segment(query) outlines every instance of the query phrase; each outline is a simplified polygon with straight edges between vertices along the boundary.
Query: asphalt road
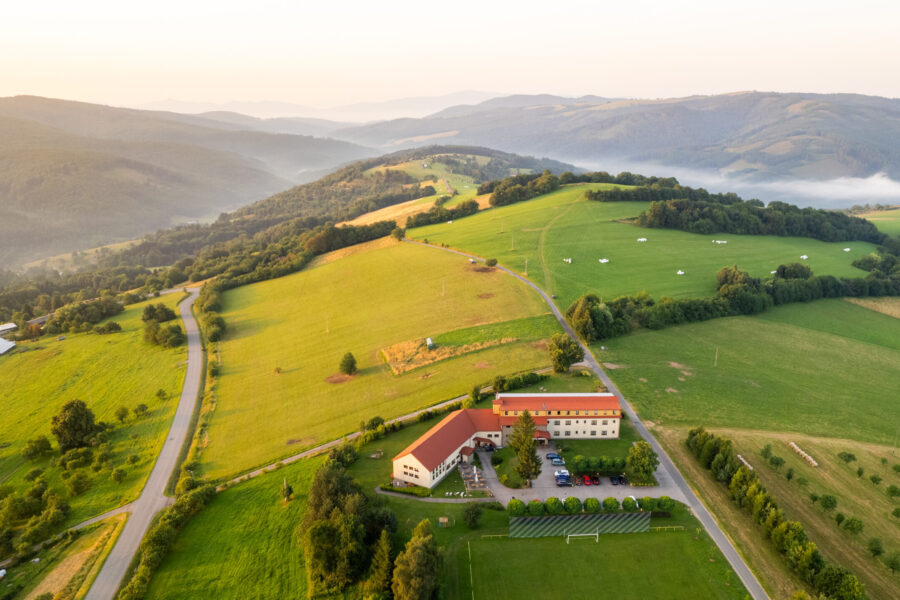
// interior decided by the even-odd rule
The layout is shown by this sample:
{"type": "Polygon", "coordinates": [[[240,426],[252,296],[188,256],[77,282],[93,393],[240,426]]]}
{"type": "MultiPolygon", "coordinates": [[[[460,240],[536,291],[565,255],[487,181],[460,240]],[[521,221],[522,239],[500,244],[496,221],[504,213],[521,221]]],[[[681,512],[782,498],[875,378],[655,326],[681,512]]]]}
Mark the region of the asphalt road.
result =
{"type": "MultiPolygon", "coordinates": [[[[661,486],[676,487],[680,490],[685,501],[719,548],[754,600],[767,600],[769,597],[755,576],[737,552],[733,545],[676,467],[666,452],[644,425],[632,407],[598,363],[588,348],[573,331],[559,309],[548,295],[535,283],[503,266],[497,265],[497,268],[518,279],[539,293],[550,308],[564,330],[581,345],[585,353],[584,363],[596,374],[610,392],[617,396],[624,411],[638,432],[652,447],[659,456],[660,465],[655,475],[661,486]]],[[[406,242],[415,243],[456,254],[482,262],[482,258],[459,251],[407,239],[406,242]]]]}
{"type": "Polygon", "coordinates": [[[202,347],[197,324],[190,309],[200,290],[190,289],[190,296],[180,303],[179,310],[187,334],[188,354],[188,364],[180,400],[166,440],[139,498],[131,504],[131,514],[122,532],[84,600],[112,600],[130,565],[146,532],[157,513],[171,504],[173,500],[165,495],[165,490],[189,431],[190,422],[198,397],[202,373],[202,347]]]}

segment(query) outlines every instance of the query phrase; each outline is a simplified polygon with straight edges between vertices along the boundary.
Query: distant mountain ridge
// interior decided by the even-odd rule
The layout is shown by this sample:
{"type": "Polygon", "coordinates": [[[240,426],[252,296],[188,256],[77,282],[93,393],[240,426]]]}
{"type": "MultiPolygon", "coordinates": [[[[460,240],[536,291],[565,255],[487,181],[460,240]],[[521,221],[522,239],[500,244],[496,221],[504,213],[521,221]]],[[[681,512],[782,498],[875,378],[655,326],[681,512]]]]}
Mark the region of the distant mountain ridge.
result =
{"type": "Polygon", "coordinates": [[[831,179],[839,177],[867,177],[881,172],[900,180],[900,100],[851,94],[821,94],[745,92],[732,94],[656,100],[607,99],[595,96],[568,98],[557,96],[514,96],[492,99],[480,104],[452,107],[420,119],[402,119],[334,131],[333,136],[380,148],[428,143],[439,138],[441,143],[487,145],[510,152],[552,156],[563,160],[602,163],[603,159],[716,171],[762,181],[785,179],[831,179]]]}
{"type": "Polygon", "coordinates": [[[154,230],[188,220],[205,219],[318,177],[322,171],[376,153],[354,143],[305,135],[266,132],[262,126],[249,127],[226,119],[134,110],[27,96],[0,99],[0,243],[0,263],[13,266],[35,258],[137,237],[154,230]]]}

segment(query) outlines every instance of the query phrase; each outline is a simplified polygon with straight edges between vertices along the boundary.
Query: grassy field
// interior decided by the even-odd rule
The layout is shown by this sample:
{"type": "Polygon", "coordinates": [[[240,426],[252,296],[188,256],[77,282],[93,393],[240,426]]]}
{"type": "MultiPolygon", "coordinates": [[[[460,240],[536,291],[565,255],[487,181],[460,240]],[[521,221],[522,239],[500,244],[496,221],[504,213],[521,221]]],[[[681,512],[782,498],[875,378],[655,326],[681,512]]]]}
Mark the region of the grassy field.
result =
{"type": "Polygon", "coordinates": [[[880,231],[892,235],[900,235],[900,206],[894,206],[891,210],[881,211],[874,211],[869,213],[858,215],[873,222],[880,231]]]}
{"type": "MultiPolygon", "coordinates": [[[[800,521],[825,558],[853,571],[866,585],[867,597],[874,599],[896,598],[900,593],[900,577],[894,575],[879,561],[866,552],[865,545],[870,537],[880,537],[888,553],[900,549],[899,521],[889,513],[900,503],[891,501],[885,492],[888,484],[900,485],[900,477],[892,469],[892,464],[900,461],[892,447],[834,438],[819,438],[798,434],[715,428],[716,432],[734,441],[736,450],[752,464],[768,490],[773,493],[788,518],[800,521]],[[864,524],[864,531],[858,537],[839,529],[833,517],[836,512],[860,518],[864,524]],[[838,500],[837,509],[828,513],[809,500],[809,493],[834,495],[838,500]],[[772,453],[785,459],[785,464],[778,471],[769,466],[760,454],[761,447],[772,444],[772,453]],[[808,465],[788,445],[792,440],[820,464],[817,468],[808,465]],[[838,459],[837,453],[851,451],[858,459],[847,465],[838,459]],[[874,473],[884,478],[878,486],[868,479],[874,473]],[[794,478],[789,481],[785,476],[788,469],[793,469],[794,478]],[[864,470],[863,478],[857,477],[856,469],[861,466],[864,470]],[[882,465],[881,458],[888,458],[888,465],[882,465]]],[[[729,500],[727,489],[713,480],[708,471],[702,470],[683,444],[688,428],[676,427],[656,427],[655,433],[678,466],[714,513],[773,599],[786,599],[802,584],[771,546],[760,528],[752,525],[752,520],[729,500]]]]}
{"type": "MultiPolygon", "coordinates": [[[[232,290],[226,293],[224,315],[230,330],[220,346],[221,364],[216,411],[211,418],[204,457],[206,474],[216,477],[240,472],[356,430],[360,421],[376,415],[388,418],[469,392],[475,383],[490,381],[495,376],[547,365],[548,359],[542,342],[533,340],[532,320],[522,320],[547,313],[547,307],[531,289],[500,272],[471,264],[463,258],[412,244],[389,245],[376,241],[369,250],[346,253],[338,261],[323,260],[305,272],[232,290]],[[522,340],[462,355],[395,376],[384,363],[380,350],[396,344],[505,321],[520,322],[508,330],[522,340]],[[340,358],[351,351],[358,361],[359,373],[350,379],[337,374],[340,358]]],[[[549,331],[544,320],[539,333],[549,331]]]]}
{"type": "Polygon", "coordinates": [[[617,220],[633,217],[646,208],[648,204],[631,202],[605,203],[585,201],[584,191],[611,186],[592,184],[567,186],[543,197],[513,205],[492,209],[452,223],[442,223],[410,230],[408,236],[446,244],[488,258],[495,257],[504,265],[518,272],[526,274],[547,292],[559,296],[558,304],[564,308],[584,292],[593,292],[609,297],[646,291],[655,297],[664,295],[675,297],[710,296],[715,294],[715,273],[723,266],[737,264],[755,276],[764,276],[781,264],[800,261],[801,254],[810,256],[807,262],[817,275],[863,276],[864,272],[851,266],[853,260],[873,251],[874,245],[862,242],[826,243],[807,238],[725,235],[706,236],[672,230],[640,228],[617,220]],[[712,243],[714,238],[728,240],[726,246],[712,243]],[[648,243],[637,243],[639,237],[647,237],[648,243]],[[602,257],[610,260],[605,265],[598,262],[602,257]],[[571,265],[562,261],[571,257],[571,265]],[[680,268],[685,275],[675,275],[680,268]]]}
{"type": "MultiPolygon", "coordinates": [[[[90,489],[80,496],[69,499],[72,509],[67,523],[73,524],[132,500],[137,497],[161,447],[179,397],[184,374],[186,347],[168,350],[143,342],[141,316],[145,303],[128,306],[126,311],[112,318],[122,326],[122,332],[108,335],[70,334],[62,342],[48,336],[34,342],[23,343],[17,351],[0,358],[0,405],[4,409],[0,426],[0,482],[20,490],[30,485],[23,477],[32,468],[43,468],[51,486],[64,491],[58,470],[49,464],[49,459],[30,462],[21,457],[21,451],[27,440],[41,434],[50,437],[50,421],[63,404],[73,399],[81,399],[92,409],[97,419],[117,426],[111,431],[112,465],[124,467],[128,474],[122,485],[114,484],[106,468],[98,473],[87,471],[94,481],[90,489]],[[139,420],[131,417],[121,426],[113,414],[120,405],[131,408],[142,402],[149,407],[148,416],[139,420]],[[159,388],[167,391],[169,399],[161,403],[154,395],[159,388]],[[139,457],[134,465],[126,465],[126,458],[133,454],[139,457]]],[[[181,294],[172,294],[154,301],[161,301],[174,308],[181,294]]]]}
{"type": "Polygon", "coordinates": [[[779,307],[759,316],[728,318],[652,331],[644,331],[605,342],[608,351],[594,350],[599,359],[621,366],[608,373],[639,411],[643,418],[666,426],[703,424],[721,426],[745,426],[774,431],[797,431],[813,435],[849,438],[872,443],[893,443],[900,420],[896,375],[900,370],[900,320],[841,300],[825,300],[779,307]]]}

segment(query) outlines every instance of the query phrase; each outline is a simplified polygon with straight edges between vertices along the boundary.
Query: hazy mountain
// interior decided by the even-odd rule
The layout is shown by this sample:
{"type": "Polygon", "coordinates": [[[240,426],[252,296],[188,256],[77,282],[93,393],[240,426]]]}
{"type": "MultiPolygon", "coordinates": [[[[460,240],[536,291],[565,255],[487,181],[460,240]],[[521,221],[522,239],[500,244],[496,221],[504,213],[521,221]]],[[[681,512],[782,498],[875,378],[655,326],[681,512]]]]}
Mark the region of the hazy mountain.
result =
{"type": "Polygon", "coordinates": [[[575,162],[601,164],[607,158],[620,165],[627,162],[711,171],[765,181],[784,179],[830,179],[840,177],[868,177],[880,172],[900,180],[900,100],[847,94],[784,94],[756,92],[659,100],[614,100],[592,97],[569,99],[552,96],[517,96],[493,99],[477,105],[453,107],[424,118],[396,120],[334,131],[336,137],[383,148],[433,142],[488,145],[513,152],[552,156],[575,162]]]}
{"type": "Polygon", "coordinates": [[[189,113],[232,112],[263,118],[284,117],[298,117],[322,119],[337,121],[367,122],[406,117],[422,117],[455,105],[480,103],[498,94],[476,91],[462,91],[444,95],[413,97],[376,102],[360,102],[328,108],[317,108],[296,104],[272,101],[261,101],[257,102],[235,101],[223,103],[212,103],[183,101],[170,99],[140,105],[141,109],[189,113]]]}
{"type": "Polygon", "coordinates": [[[0,254],[0,263],[12,265],[43,256],[131,238],[180,222],[211,217],[312,178],[347,161],[374,154],[370,150],[348,142],[304,136],[268,133],[213,119],[143,111],[32,97],[0,98],[0,254]]]}

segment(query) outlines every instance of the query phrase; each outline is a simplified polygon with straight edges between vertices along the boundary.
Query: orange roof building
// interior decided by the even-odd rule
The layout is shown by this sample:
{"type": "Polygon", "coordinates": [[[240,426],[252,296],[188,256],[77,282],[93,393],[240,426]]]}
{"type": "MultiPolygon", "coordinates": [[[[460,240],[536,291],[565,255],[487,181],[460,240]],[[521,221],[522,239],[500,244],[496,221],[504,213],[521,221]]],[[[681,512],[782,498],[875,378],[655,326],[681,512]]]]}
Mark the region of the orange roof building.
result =
{"type": "Polygon", "coordinates": [[[467,461],[476,447],[488,445],[503,446],[519,416],[526,409],[532,415],[537,429],[535,439],[543,440],[556,438],[585,439],[618,439],[621,408],[617,396],[606,393],[582,394],[524,394],[502,393],[496,396],[491,409],[465,409],[452,412],[393,459],[393,477],[395,481],[432,488],[462,461],[467,461]]]}

